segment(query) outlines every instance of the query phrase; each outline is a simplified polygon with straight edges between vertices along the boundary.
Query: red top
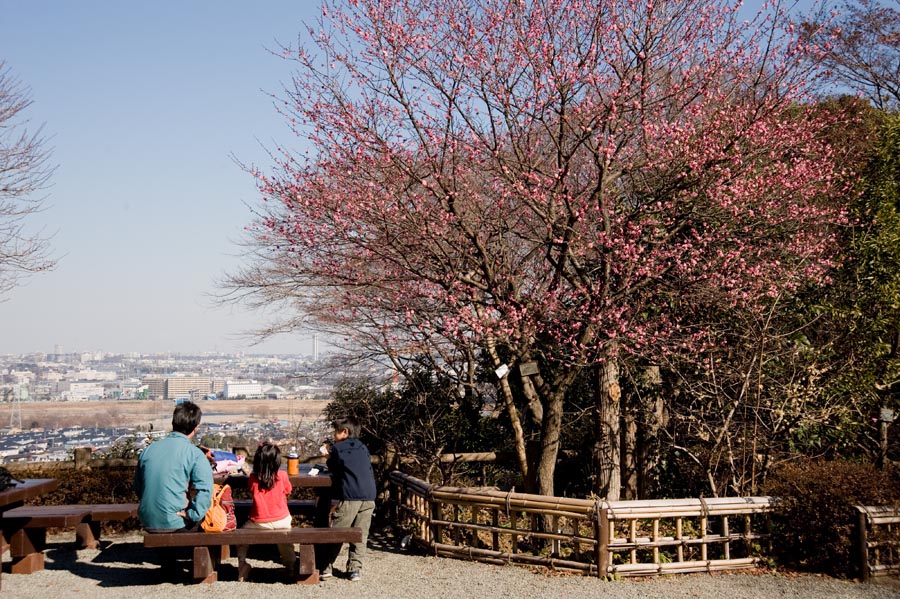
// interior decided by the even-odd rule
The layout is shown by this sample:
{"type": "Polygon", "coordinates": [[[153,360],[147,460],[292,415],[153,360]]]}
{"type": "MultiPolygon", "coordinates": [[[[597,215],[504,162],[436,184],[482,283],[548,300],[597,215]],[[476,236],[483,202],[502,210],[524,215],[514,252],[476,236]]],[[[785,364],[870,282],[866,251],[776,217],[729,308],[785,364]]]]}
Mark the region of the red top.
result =
{"type": "Polygon", "coordinates": [[[251,474],[248,481],[248,486],[253,498],[253,503],[250,514],[250,520],[258,522],[271,522],[281,520],[290,514],[287,502],[287,497],[292,491],[292,486],[286,472],[279,470],[277,473],[275,483],[271,489],[262,489],[255,474],[251,474]]]}

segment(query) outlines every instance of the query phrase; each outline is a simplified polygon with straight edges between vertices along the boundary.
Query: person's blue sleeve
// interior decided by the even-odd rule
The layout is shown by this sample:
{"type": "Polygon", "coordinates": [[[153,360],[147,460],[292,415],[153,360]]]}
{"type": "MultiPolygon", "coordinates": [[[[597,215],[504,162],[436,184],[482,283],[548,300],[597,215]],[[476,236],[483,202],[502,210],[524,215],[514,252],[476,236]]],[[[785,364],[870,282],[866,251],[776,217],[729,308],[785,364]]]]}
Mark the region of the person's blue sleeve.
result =
{"type": "Polygon", "coordinates": [[[191,477],[191,481],[196,493],[192,502],[186,513],[187,517],[194,522],[198,522],[203,519],[211,504],[212,497],[213,483],[212,470],[208,461],[203,452],[198,449],[194,454],[196,456],[192,464],[191,477]]]}

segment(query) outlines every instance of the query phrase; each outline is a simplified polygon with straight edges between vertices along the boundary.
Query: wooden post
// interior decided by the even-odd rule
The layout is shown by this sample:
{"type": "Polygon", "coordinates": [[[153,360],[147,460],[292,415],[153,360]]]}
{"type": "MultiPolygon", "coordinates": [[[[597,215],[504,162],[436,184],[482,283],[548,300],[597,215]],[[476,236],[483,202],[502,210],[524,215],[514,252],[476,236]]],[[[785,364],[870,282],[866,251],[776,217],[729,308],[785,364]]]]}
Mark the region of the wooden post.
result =
{"type": "MultiPolygon", "coordinates": [[[[558,539],[552,539],[551,545],[551,549],[552,555],[559,557],[561,554],[561,541],[558,539]]],[[[554,514],[551,518],[551,522],[552,532],[555,533],[561,532],[559,528],[559,516],[554,514]]]]}
{"type": "MultiPolygon", "coordinates": [[[[511,552],[514,554],[518,553],[518,535],[514,532],[511,533],[512,547],[511,552]]],[[[510,525],[512,530],[517,530],[518,526],[517,517],[517,512],[514,511],[510,513],[510,525]]]]}
{"type": "Polygon", "coordinates": [[[90,468],[90,464],[92,457],[92,448],[88,447],[83,448],[75,448],[73,451],[75,469],[85,469],[90,468]]]}
{"type": "Polygon", "coordinates": [[[860,572],[860,577],[863,582],[870,582],[870,570],[868,560],[867,515],[864,510],[857,508],[859,511],[857,526],[858,551],[859,555],[858,561],[860,572]]]}
{"type": "Polygon", "coordinates": [[[499,534],[496,529],[499,527],[499,509],[495,508],[492,511],[492,525],[494,529],[492,533],[492,551],[499,551],[499,534]]]}
{"type": "Polygon", "coordinates": [[[441,519],[440,517],[440,503],[432,498],[429,498],[429,504],[431,539],[431,545],[435,553],[437,552],[436,544],[442,543],[441,525],[436,522],[441,519]]]}
{"type": "Polygon", "coordinates": [[[701,519],[701,561],[705,562],[708,560],[707,547],[707,540],[708,518],[704,515],[701,519]]]}
{"type": "Polygon", "coordinates": [[[724,539],[724,559],[729,560],[730,558],[730,530],[729,525],[728,516],[722,516],[722,532],[724,539]]]}
{"type": "Polygon", "coordinates": [[[659,528],[660,518],[653,518],[652,537],[653,547],[652,551],[653,555],[653,561],[658,567],[660,564],[660,551],[658,543],[659,543],[659,528]]]}
{"type": "Polygon", "coordinates": [[[596,556],[595,560],[598,565],[598,577],[605,577],[609,574],[610,558],[608,548],[610,536],[610,525],[608,515],[608,508],[601,507],[598,511],[594,520],[596,544],[595,546],[596,556]]]}

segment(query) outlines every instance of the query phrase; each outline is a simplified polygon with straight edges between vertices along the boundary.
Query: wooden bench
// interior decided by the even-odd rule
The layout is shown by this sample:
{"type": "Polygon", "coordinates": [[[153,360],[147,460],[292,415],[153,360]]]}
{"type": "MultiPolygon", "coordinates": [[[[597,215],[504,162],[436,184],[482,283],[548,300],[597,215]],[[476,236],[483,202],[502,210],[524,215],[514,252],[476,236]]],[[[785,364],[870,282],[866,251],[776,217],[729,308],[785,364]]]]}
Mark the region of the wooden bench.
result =
{"type": "Polygon", "coordinates": [[[126,504],[89,504],[22,506],[5,511],[2,515],[3,536],[8,540],[12,561],[11,572],[19,574],[28,574],[45,568],[43,551],[46,546],[46,532],[48,528],[76,528],[76,542],[80,547],[97,549],[99,545],[101,523],[107,521],[121,521],[137,515],[138,503],[126,504]]]}
{"type": "Polygon", "coordinates": [[[268,544],[299,544],[297,583],[315,584],[319,582],[319,573],[315,566],[315,544],[361,543],[362,530],[358,527],[351,528],[295,528],[282,530],[241,529],[220,533],[191,532],[154,533],[144,532],[144,546],[158,548],[193,547],[193,582],[215,583],[218,578],[217,569],[223,558],[222,548],[231,546],[268,544]]]}

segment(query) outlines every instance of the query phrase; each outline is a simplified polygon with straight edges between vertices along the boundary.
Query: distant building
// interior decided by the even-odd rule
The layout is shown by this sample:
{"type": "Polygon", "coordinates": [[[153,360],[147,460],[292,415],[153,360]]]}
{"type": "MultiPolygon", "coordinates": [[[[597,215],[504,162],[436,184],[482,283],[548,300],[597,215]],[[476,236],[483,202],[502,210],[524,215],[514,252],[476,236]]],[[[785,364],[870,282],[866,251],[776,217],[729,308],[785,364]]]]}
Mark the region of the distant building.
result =
{"type": "Polygon", "coordinates": [[[164,399],[166,392],[166,386],[165,388],[166,379],[161,377],[146,377],[142,379],[142,384],[147,387],[147,395],[148,399],[164,399]]]}
{"type": "Polygon", "coordinates": [[[211,392],[212,386],[210,378],[206,376],[179,376],[163,377],[156,376],[141,378],[141,384],[147,388],[147,399],[166,399],[171,400],[198,397],[204,397],[211,392]]]}
{"type": "Polygon", "coordinates": [[[226,381],[224,388],[224,397],[227,399],[232,399],[240,397],[248,398],[255,397],[263,397],[262,384],[256,381],[242,381],[226,381]]]}
{"type": "Polygon", "coordinates": [[[174,400],[180,398],[191,398],[195,396],[205,397],[211,391],[211,385],[209,377],[203,376],[179,376],[166,378],[165,393],[164,399],[174,400]]]}
{"type": "Polygon", "coordinates": [[[61,391],[61,399],[64,401],[79,401],[98,400],[104,398],[104,388],[96,382],[92,381],[80,381],[76,382],[68,382],[67,389],[61,391]]]}

